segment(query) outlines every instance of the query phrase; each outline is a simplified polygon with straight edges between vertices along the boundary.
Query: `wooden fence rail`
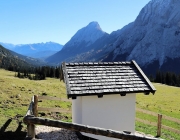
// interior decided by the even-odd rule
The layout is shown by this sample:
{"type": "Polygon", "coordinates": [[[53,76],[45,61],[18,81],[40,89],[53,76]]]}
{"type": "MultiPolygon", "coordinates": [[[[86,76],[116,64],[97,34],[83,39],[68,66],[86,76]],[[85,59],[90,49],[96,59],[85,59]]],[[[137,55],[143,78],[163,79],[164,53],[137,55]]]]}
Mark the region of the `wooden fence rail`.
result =
{"type": "Polygon", "coordinates": [[[175,122],[179,124],[180,124],[180,120],[178,119],[167,116],[163,115],[163,118],[167,120],[175,122]]]}
{"type": "MultiPolygon", "coordinates": [[[[58,98],[57,97],[41,96],[34,95],[32,98],[32,99],[26,114],[24,118],[25,123],[27,123],[27,127],[28,132],[27,133],[27,137],[35,137],[35,124],[37,124],[38,123],[33,121],[36,120],[42,120],[37,117],[38,115],[38,111],[43,111],[56,112],[60,112],[71,113],[71,111],[67,110],[65,110],[57,108],[50,108],[38,107],[38,100],[42,99],[47,100],[65,101],[71,102],[71,100],[58,98]],[[34,118],[32,122],[35,122],[33,123],[28,123],[27,118],[34,118]]],[[[136,108],[136,111],[141,112],[145,114],[146,114],[158,117],[158,121],[156,122],[151,122],[147,120],[139,119],[141,118],[136,118],[136,121],[142,122],[142,123],[154,126],[157,126],[157,136],[161,137],[161,130],[162,128],[176,133],[179,134],[180,134],[180,130],[175,129],[168,126],[162,125],[162,119],[164,119],[175,122],[179,124],[180,124],[180,120],[175,118],[170,117],[156,113],[142,109],[136,108]]],[[[82,132],[84,132],[83,129],[82,132]]],[[[69,129],[71,128],[66,128],[69,129]]],[[[108,131],[110,130],[105,130],[108,131]]],[[[94,129],[93,131],[95,131],[94,129]]]]}
{"type": "Polygon", "coordinates": [[[56,112],[67,113],[71,113],[71,111],[58,108],[52,108],[38,107],[38,102],[40,99],[43,100],[49,100],[60,101],[71,102],[71,100],[54,97],[46,96],[40,96],[34,95],[34,116],[37,117],[38,113],[38,111],[43,111],[56,112]]]}
{"type": "MultiPolygon", "coordinates": [[[[138,108],[136,108],[136,111],[140,112],[151,115],[157,117],[158,113],[157,113],[150,111],[138,108]]],[[[167,120],[175,122],[179,124],[180,124],[180,119],[175,118],[164,115],[161,117],[167,120]]]]}
{"type": "Polygon", "coordinates": [[[54,97],[48,96],[38,96],[38,99],[53,100],[60,101],[71,102],[71,100],[67,99],[54,97]]]}
{"type": "MultiPolygon", "coordinates": [[[[38,101],[41,99],[50,100],[65,101],[71,101],[67,99],[56,98],[58,97],[41,96],[33,95],[35,96],[33,96],[28,109],[26,114],[25,117],[37,117],[38,115],[38,111],[42,111],[57,112],[71,113],[71,111],[66,111],[62,109],[56,108],[50,108],[38,107],[38,101]]],[[[35,136],[35,124],[31,123],[28,123],[27,126],[27,136],[25,137],[30,138],[34,138],[35,136]]]]}
{"type": "Polygon", "coordinates": [[[157,113],[146,110],[138,108],[136,108],[136,111],[141,112],[145,114],[148,114],[153,116],[157,116],[159,114],[157,113]]]}
{"type": "Polygon", "coordinates": [[[79,124],[70,123],[66,122],[58,121],[54,120],[46,119],[39,117],[27,116],[22,120],[27,124],[34,124],[50,126],[55,127],[63,128],[74,131],[78,131],[82,132],[89,133],[97,135],[100,135],[108,137],[116,138],[124,140],[156,140],[156,138],[152,138],[148,137],[140,136],[125,132],[112,130],[108,129],[101,128],[95,127],[79,124]]]}
{"type": "MultiPolygon", "coordinates": [[[[135,135],[130,133],[131,132],[123,131],[118,131],[107,129],[94,127],[92,126],[88,126],[80,124],[76,124],[65,122],[47,119],[46,119],[38,117],[37,118],[38,110],[47,111],[53,111],[58,112],[58,111],[62,112],[65,110],[54,108],[48,108],[38,107],[38,99],[54,100],[69,101],[71,100],[69,100],[59,99],[55,97],[41,96],[34,95],[30,104],[27,112],[23,120],[23,121],[27,126],[27,134],[26,139],[31,139],[35,138],[35,124],[50,126],[68,129],[68,130],[79,131],[87,133],[95,134],[96,135],[100,135],[108,137],[116,138],[124,140],[156,140],[156,138],[152,138],[148,137],[135,135]]],[[[67,111],[65,112],[69,112],[69,113],[71,112],[67,111]]]]}
{"type": "Polygon", "coordinates": [[[136,111],[146,114],[154,116],[158,117],[157,118],[157,122],[151,122],[147,120],[139,119],[141,118],[136,118],[136,121],[142,122],[142,123],[154,126],[157,126],[157,136],[160,137],[161,135],[161,130],[162,128],[178,134],[180,134],[180,130],[175,129],[168,126],[162,125],[162,119],[164,119],[180,124],[180,120],[178,119],[167,116],[160,114],[150,111],[142,109],[136,108],[136,111]]]}
{"type": "Polygon", "coordinates": [[[39,111],[43,111],[56,112],[67,113],[71,113],[73,111],[63,110],[65,109],[54,108],[50,108],[38,107],[37,110],[39,111]]]}
{"type": "Polygon", "coordinates": [[[149,120],[145,120],[138,118],[136,118],[136,121],[143,123],[148,125],[157,126],[157,123],[148,121],[149,120]]]}
{"type": "Polygon", "coordinates": [[[180,134],[180,130],[175,129],[164,125],[162,125],[162,129],[163,128],[167,130],[171,131],[175,133],[180,134]]]}

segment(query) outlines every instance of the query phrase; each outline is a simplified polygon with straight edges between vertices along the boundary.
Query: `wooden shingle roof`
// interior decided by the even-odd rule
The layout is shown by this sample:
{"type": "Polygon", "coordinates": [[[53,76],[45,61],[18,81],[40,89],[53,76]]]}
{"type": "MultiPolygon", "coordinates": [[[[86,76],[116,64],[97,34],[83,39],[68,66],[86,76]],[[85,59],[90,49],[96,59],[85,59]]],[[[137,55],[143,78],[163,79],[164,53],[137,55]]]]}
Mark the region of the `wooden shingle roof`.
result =
{"type": "Polygon", "coordinates": [[[62,63],[62,71],[61,80],[63,79],[66,84],[67,94],[68,98],[76,99],[76,96],[84,96],[97,95],[98,97],[102,97],[103,95],[110,94],[119,94],[123,96],[124,95],[131,93],[142,93],[149,94],[150,92],[154,94],[156,90],[149,80],[134,60],[130,62],[96,62],[74,63],[62,63]]]}

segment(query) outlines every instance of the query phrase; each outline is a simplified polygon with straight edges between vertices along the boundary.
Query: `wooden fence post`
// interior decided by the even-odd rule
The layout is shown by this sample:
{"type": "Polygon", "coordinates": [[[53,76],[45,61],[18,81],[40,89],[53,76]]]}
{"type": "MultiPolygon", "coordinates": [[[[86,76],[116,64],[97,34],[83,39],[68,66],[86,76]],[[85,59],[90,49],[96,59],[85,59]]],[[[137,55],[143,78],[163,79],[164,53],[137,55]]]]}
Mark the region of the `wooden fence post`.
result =
{"type": "Polygon", "coordinates": [[[33,113],[36,118],[38,115],[38,108],[37,110],[38,104],[38,96],[36,95],[34,95],[34,102],[33,113]]]}
{"type": "Polygon", "coordinates": [[[158,114],[158,118],[157,129],[157,137],[160,137],[161,136],[161,132],[162,120],[162,115],[160,114],[158,114]]]}
{"type": "Polygon", "coordinates": [[[33,124],[28,124],[27,127],[27,134],[28,138],[35,138],[35,125],[33,124]]]}

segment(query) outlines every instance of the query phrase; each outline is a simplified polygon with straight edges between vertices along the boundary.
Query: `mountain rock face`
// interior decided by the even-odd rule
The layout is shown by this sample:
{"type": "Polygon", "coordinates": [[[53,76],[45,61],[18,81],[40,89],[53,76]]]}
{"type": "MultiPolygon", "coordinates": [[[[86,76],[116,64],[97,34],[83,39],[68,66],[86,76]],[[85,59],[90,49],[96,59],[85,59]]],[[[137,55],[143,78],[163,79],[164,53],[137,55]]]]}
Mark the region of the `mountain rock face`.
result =
{"type": "Polygon", "coordinates": [[[63,61],[69,61],[74,57],[79,57],[76,55],[79,55],[86,52],[90,52],[92,49],[92,44],[96,42],[99,39],[107,35],[109,35],[103,31],[102,30],[97,22],[91,22],[85,27],[77,31],[77,32],[64,46],[62,50],[57,53],[46,59],[46,61],[53,63],[61,63],[63,61]]]}
{"type": "Polygon", "coordinates": [[[17,53],[27,56],[35,58],[45,58],[50,56],[61,50],[63,46],[57,43],[51,42],[45,42],[47,43],[43,43],[29,44],[22,44],[16,45],[5,43],[0,43],[1,44],[8,49],[9,49],[17,53]]]}
{"type": "Polygon", "coordinates": [[[153,73],[158,70],[156,69],[177,71],[177,68],[180,63],[180,48],[180,0],[152,0],[141,10],[138,16],[134,22],[128,25],[120,30],[123,30],[118,39],[114,42],[112,46],[115,49],[107,55],[102,61],[107,61],[136,60],[139,65],[146,71],[149,73],[153,73]],[[179,64],[175,67],[168,68],[170,64],[170,61],[172,66],[176,66],[171,63],[179,64]],[[147,71],[151,68],[151,72],[147,71]]]}

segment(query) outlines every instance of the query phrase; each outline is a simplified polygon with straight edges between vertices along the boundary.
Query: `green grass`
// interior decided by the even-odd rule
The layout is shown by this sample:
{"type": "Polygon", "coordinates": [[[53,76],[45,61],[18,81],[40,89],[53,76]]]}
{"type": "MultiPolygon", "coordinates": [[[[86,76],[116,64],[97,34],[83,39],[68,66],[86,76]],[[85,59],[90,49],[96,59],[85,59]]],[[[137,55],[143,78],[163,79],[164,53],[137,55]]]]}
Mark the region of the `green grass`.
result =
{"type": "MultiPolygon", "coordinates": [[[[157,127],[149,125],[146,125],[140,122],[136,122],[136,130],[142,132],[146,133],[144,134],[149,134],[153,136],[156,136],[157,134],[157,127]]],[[[162,139],[171,140],[179,140],[180,138],[179,134],[176,134],[171,132],[167,130],[162,129],[161,132],[162,136],[161,137],[162,139]]]]}
{"type": "MultiPolygon", "coordinates": [[[[11,118],[19,114],[23,116],[25,115],[32,97],[34,95],[38,95],[47,94],[47,96],[51,96],[55,97],[66,98],[66,91],[64,83],[58,79],[48,78],[46,80],[36,81],[31,80],[27,79],[21,79],[14,77],[15,73],[7,71],[0,69],[0,116],[1,121],[0,122],[0,127],[5,123],[8,118],[11,118]]],[[[142,94],[137,94],[136,99],[136,107],[151,111],[176,118],[180,119],[180,88],[164,85],[156,83],[153,83],[157,90],[155,95],[150,94],[149,96],[142,94]]],[[[67,110],[71,110],[71,102],[50,101],[46,100],[42,100],[42,102],[38,102],[38,106],[45,107],[58,107],[67,110]]],[[[136,121],[136,130],[139,131],[156,136],[157,127],[147,125],[136,121]]],[[[72,118],[71,114],[44,112],[47,114],[42,117],[52,117],[52,118],[71,122],[72,118]]],[[[175,140],[180,139],[179,135],[169,131],[162,129],[162,138],[175,140]]],[[[157,122],[157,117],[152,116],[137,112],[136,117],[154,122],[157,122]]],[[[180,125],[172,122],[163,120],[163,124],[176,129],[180,130],[180,125]]],[[[8,128],[8,130],[15,130],[17,127],[17,122],[13,121],[8,128]]],[[[24,124],[24,129],[26,128],[24,124]]]]}
{"type": "Polygon", "coordinates": [[[146,96],[142,94],[137,94],[136,107],[137,107],[152,111],[159,113],[161,113],[168,116],[174,117],[180,119],[180,99],[180,88],[178,87],[174,87],[161,84],[155,83],[153,83],[157,91],[156,91],[155,95],[150,94],[149,96],[146,96]]]}
{"type": "MultiPolygon", "coordinates": [[[[180,94],[180,88],[176,87],[169,86],[161,84],[155,83],[153,83],[157,91],[156,91],[155,95],[150,94],[150,95],[147,96],[142,94],[137,94],[136,99],[136,107],[139,108],[140,108],[154,112],[164,115],[180,119],[180,94]]],[[[155,127],[143,124],[139,122],[136,122],[136,130],[139,131],[156,136],[157,128],[158,127],[155,127]]],[[[179,134],[178,134],[162,129],[162,138],[166,139],[170,139],[174,140],[176,139],[180,139],[180,138],[179,134]]],[[[141,113],[142,112],[136,112],[136,117],[153,122],[157,122],[157,117],[141,113]]],[[[162,120],[162,124],[176,129],[179,130],[180,130],[180,124],[163,119],[162,120]]]]}
{"type": "MultiPolygon", "coordinates": [[[[0,119],[1,119],[0,123],[0,127],[5,123],[8,118],[12,118],[18,114],[25,116],[26,113],[33,95],[38,95],[47,94],[47,96],[51,96],[61,98],[67,98],[66,96],[66,92],[65,85],[63,82],[58,79],[50,78],[45,79],[47,80],[41,80],[35,81],[27,79],[20,79],[16,77],[14,77],[15,73],[15,72],[6,71],[2,69],[0,69],[0,119]]],[[[38,106],[45,107],[58,107],[63,109],[68,110],[72,107],[70,102],[50,101],[46,100],[42,100],[42,102],[38,102],[38,106]]],[[[44,112],[46,113],[46,117],[56,117],[57,119],[61,119],[67,121],[71,121],[72,119],[71,114],[57,114],[48,112],[44,112]]],[[[11,130],[14,131],[17,127],[17,123],[16,121],[12,121],[7,130],[11,130]]],[[[24,117],[21,117],[21,121],[22,119],[24,117]]]]}

